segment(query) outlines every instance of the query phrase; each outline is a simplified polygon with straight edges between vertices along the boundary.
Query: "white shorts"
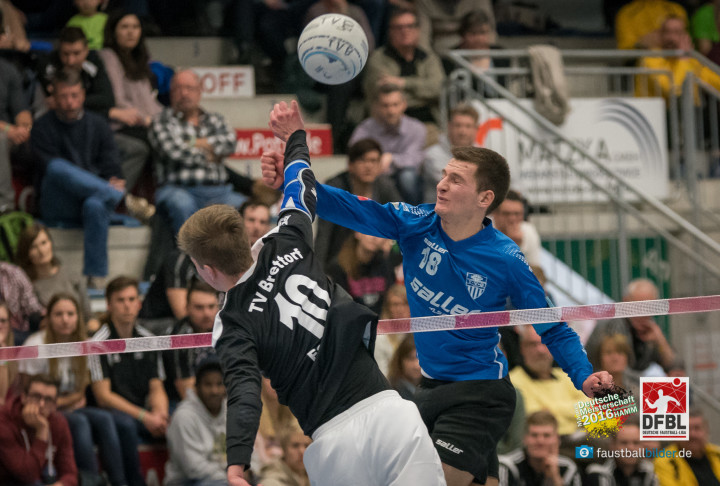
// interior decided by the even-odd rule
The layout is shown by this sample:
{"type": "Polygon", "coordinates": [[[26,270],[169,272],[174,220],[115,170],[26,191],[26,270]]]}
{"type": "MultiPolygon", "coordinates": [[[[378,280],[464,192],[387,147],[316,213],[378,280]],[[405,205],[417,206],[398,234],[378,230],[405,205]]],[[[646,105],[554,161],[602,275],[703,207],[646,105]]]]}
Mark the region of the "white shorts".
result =
{"type": "Polygon", "coordinates": [[[304,453],[304,462],[312,486],[446,486],[440,459],[415,404],[402,399],[395,390],[386,390],[363,400],[318,428],[313,435],[313,442],[304,453]]]}

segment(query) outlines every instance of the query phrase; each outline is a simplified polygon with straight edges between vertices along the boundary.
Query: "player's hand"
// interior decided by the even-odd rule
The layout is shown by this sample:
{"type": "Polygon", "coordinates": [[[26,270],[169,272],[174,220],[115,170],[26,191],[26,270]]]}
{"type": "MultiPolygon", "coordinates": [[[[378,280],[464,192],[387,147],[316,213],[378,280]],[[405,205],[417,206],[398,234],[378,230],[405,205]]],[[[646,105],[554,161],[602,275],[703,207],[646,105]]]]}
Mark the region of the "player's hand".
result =
{"type": "Polygon", "coordinates": [[[614,382],[612,377],[607,371],[600,371],[592,374],[584,381],[582,390],[589,398],[593,398],[595,394],[610,386],[614,382]]]}
{"type": "Polygon", "coordinates": [[[261,157],[261,169],[263,182],[270,187],[274,189],[279,189],[282,185],[284,181],[284,156],[276,152],[273,151],[269,152],[264,152],[261,157]]]}
{"type": "Polygon", "coordinates": [[[240,465],[230,465],[227,470],[227,477],[229,486],[251,486],[249,482],[245,480],[244,475],[244,467],[240,465]]]}
{"type": "Polygon", "coordinates": [[[269,126],[275,136],[285,142],[296,130],[304,130],[305,126],[299,108],[297,101],[293,100],[289,106],[284,102],[276,103],[270,114],[270,119],[269,126]]]}

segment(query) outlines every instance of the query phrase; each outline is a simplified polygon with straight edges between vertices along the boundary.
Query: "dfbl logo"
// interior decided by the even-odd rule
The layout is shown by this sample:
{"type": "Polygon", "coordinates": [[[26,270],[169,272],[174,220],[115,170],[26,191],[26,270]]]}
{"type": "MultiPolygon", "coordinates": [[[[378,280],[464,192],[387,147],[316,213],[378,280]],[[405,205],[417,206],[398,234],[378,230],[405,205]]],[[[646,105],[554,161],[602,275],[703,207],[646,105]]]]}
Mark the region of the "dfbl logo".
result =
{"type": "Polygon", "coordinates": [[[590,459],[594,457],[594,448],[590,446],[584,445],[583,446],[579,446],[575,448],[575,459],[590,459]]]}
{"type": "Polygon", "coordinates": [[[685,377],[641,378],[641,440],[688,440],[689,406],[689,379],[685,377]]]}

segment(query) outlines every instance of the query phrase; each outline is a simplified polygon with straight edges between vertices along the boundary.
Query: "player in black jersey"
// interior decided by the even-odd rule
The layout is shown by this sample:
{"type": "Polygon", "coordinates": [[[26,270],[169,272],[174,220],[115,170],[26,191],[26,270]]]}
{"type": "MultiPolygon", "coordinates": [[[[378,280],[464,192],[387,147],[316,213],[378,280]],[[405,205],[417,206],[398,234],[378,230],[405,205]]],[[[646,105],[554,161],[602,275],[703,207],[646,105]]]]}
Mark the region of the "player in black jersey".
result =
{"type": "MultiPolygon", "coordinates": [[[[228,418],[227,433],[228,479],[231,486],[247,486],[242,473],[249,464],[261,412],[261,374],[269,377],[281,403],[288,405],[304,430],[314,440],[303,457],[312,485],[344,486],[353,485],[445,485],[440,460],[415,405],[402,399],[391,389],[372,357],[378,316],[355,302],[342,288],[329,282],[312,250],[312,226],[316,204],[315,179],[310,167],[304,126],[296,101],[289,108],[284,102],[273,107],[270,125],[276,136],[287,141],[284,160],[289,161],[285,168],[284,197],[277,227],[260,239],[250,251],[242,221],[236,210],[219,204],[196,212],[181,228],[178,239],[181,249],[190,255],[202,278],[218,290],[227,292],[225,304],[216,318],[212,341],[222,362],[228,394],[228,418]]],[[[277,154],[266,154],[262,157],[281,156],[277,154]]]]}

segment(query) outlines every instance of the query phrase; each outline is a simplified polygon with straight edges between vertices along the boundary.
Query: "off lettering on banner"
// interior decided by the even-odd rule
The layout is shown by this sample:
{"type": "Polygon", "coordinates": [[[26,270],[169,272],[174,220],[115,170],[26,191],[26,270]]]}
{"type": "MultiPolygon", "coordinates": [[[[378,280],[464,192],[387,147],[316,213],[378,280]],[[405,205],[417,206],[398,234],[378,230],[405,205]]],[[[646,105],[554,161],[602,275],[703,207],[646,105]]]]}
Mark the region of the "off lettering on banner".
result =
{"type": "Polygon", "coordinates": [[[677,440],[688,440],[689,436],[689,377],[649,377],[641,379],[640,440],[660,440],[664,441],[677,440]]]}

